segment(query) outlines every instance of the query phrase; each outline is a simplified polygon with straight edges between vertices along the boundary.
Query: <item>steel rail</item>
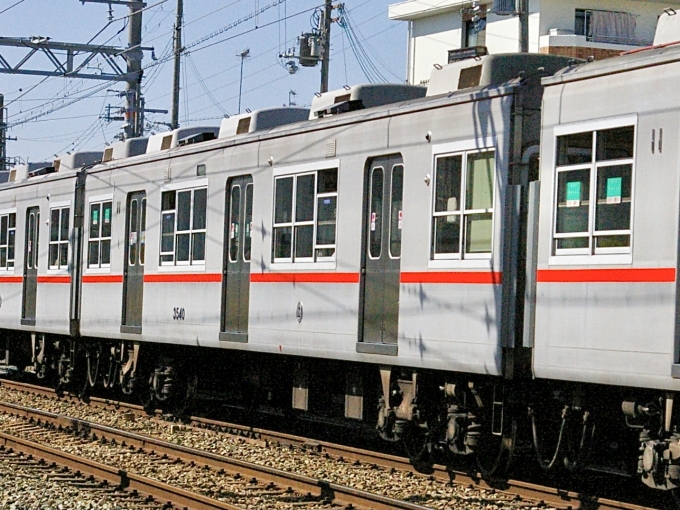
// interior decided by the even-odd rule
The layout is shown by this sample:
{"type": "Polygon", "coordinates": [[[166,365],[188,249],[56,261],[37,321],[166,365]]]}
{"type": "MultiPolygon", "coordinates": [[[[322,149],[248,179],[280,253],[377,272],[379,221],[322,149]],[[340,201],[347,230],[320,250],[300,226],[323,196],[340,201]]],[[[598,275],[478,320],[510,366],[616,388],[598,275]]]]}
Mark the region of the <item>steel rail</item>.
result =
{"type": "MultiPolygon", "coordinates": [[[[204,451],[175,444],[149,437],[78,419],[14,404],[0,403],[0,411],[11,415],[20,416],[38,423],[48,423],[54,426],[69,429],[76,433],[85,433],[147,451],[152,451],[158,455],[178,458],[185,462],[208,466],[216,470],[223,470],[236,473],[246,477],[264,480],[282,486],[289,486],[303,493],[307,492],[320,499],[361,508],[368,508],[374,510],[427,510],[423,506],[360,490],[286,471],[219,455],[204,451]]],[[[196,507],[197,508],[224,508],[235,509],[239,507],[231,506],[196,507]]],[[[132,480],[134,475],[126,474],[132,480]]],[[[138,489],[145,492],[153,493],[144,489],[138,489]]],[[[185,502],[185,506],[194,507],[185,502]]],[[[115,468],[108,468],[115,473],[115,468]]]]}
{"type": "Polygon", "coordinates": [[[127,490],[136,491],[142,494],[152,496],[160,501],[166,501],[172,505],[189,508],[193,510],[243,510],[242,508],[210,498],[142,476],[96,462],[86,458],[82,458],[41,444],[2,432],[0,432],[0,444],[5,447],[69,468],[108,482],[127,490]]]}
{"type": "MultiPolygon", "coordinates": [[[[571,510],[588,510],[594,508],[601,510],[648,510],[650,508],[609,499],[596,497],[575,492],[512,479],[499,481],[485,480],[480,473],[472,474],[454,470],[442,465],[435,465],[430,475],[440,480],[487,490],[497,490],[560,508],[571,510]]],[[[414,469],[407,458],[320,441],[294,435],[199,417],[190,417],[190,425],[201,428],[212,428],[235,435],[261,440],[311,448],[334,457],[356,460],[365,463],[423,475],[414,469]]],[[[135,413],[146,415],[145,409],[141,406],[98,398],[91,398],[90,403],[98,407],[122,409],[135,413]]],[[[55,396],[54,390],[30,384],[7,380],[2,380],[0,384],[22,391],[29,391],[48,396],[55,396]]],[[[156,415],[160,417],[162,412],[156,410],[156,415]]]]}

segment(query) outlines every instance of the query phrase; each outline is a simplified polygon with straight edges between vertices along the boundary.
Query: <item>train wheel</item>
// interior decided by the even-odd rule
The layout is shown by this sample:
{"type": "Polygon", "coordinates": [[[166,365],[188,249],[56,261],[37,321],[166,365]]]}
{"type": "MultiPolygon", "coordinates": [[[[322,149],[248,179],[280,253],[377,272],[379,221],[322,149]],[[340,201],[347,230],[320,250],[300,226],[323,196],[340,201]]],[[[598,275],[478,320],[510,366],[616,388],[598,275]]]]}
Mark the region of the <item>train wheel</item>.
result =
{"type": "Polygon", "coordinates": [[[434,464],[432,439],[429,429],[425,423],[421,425],[409,422],[403,436],[402,442],[405,450],[410,462],[417,471],[428,474],[432,473],[434,464]]]}
{"type": "Polygon", "coordinates": [[[188,415],[196,397],[198,385],[198,375],[195,373],[191,373],[186,375],[185,379],[178,389],[177,395],[174,399],[173,414],[175,417],[180,418],[188,415]]]}
{"type": "Polygon", "coordinates": [[[86,356],[86,362],[87,382],[90,388],[94,388],[98,381],[100,374],[100,367],[102,364],[102,360],[104,357],[101,344],[98,343],[94,346],[90,345],[86,347],[85,358],[86,356]]]}
{"type": "Polygon", "coordinates": [[[507,420],[507,425],[502,428],[502,432],[497,435],[488,429],[480,438],[479,446],[476,449],[476,456],[477,466],[482,475],[485,479],[502,478],[506,477],[510,469],[513,459],[517,433],[517,422],[513,417],[507,420]]]}

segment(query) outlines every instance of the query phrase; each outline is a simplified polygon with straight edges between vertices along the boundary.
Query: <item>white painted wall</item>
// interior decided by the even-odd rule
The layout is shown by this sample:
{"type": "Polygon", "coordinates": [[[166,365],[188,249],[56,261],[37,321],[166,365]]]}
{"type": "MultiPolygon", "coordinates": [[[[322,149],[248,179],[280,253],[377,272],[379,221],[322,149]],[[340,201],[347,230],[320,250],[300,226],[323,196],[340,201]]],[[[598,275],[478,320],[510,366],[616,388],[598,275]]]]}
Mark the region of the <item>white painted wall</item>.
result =
{"type": "MultiPolygon", "coordinates": [[[[428,80],[434,64],[447,64],[449,50],[460,48],[462,39],[462,22],[459,10],[472,2],[459,0],[410,0],[389,6],[390,19],[409,21],[412,25],[409,47],[408,77],[409,83],[417,84],[428,80]]],[[[556,28],[574,30],[575,9],[595,9],[631,12],[637,15],[636,37],[641,40],[651,42],[654,36],[657,18],[664,8],[670,6],[680,10],[680,1],[672,0],[663,2],[632,0],[530,0],[529,37],[529,52],[539,52],[540,38],[549,34],[549,29],[556,28]]],[[[486,45],[490,53],[494,54],[518,51],[519,22],[517,17],[490,14],[487,19],[486,36],[486,45]]]]}
{"type": "Polygon", "coordinates": [[[443,13],[439,15],[413,21],[413,29],[410,52],[414,56],[412,73],[410,83],[417,84],[424,80],[428,80],[434,64],[446,65],[448,61],[448,50],[460,48],[462,33],[462,21],[459,11],[443,13]]]}

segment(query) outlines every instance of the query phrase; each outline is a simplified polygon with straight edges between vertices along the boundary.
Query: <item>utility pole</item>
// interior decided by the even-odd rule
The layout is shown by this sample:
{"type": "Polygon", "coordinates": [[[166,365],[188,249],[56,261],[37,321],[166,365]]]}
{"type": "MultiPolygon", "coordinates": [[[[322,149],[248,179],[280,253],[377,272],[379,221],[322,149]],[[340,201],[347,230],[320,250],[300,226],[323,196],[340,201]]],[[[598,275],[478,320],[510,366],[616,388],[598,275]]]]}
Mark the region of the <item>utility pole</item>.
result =
{"type": "Polygon", "coordinates": [[[125,139],[143,136],[143,113],[141,109],[141,89],[143,49],[141,45],[142,37],[142,11],[146,4],[138,0],[79,0],[84,4],[85,2],[125,5],[129,7],[128,44],[124,54],[127,64],[125,100],[126,99],[124,131],[125,139]]]}
{"type": "Polygon", "coordinates": [[[173,38],[174,40],[174,67],[173,84],[172,107],[172,117],[171,121],[172,129],[179,128],[180,77],[181,67],[182,40],[181,35],[183,20],[183,0],[177,0],[176,21],[173,38]]]}
{"type": "Polygon", "coordinates": [[[0,94],[0,173],[8,169],[6,151],[6,127],[5,116],[4,99],[4,95],[0,94]]]}
{"type": "Polygon", "coordinates": [[[128,77],[126,91],[126,109],[125,113],[126,121],[124,125],[125,137],[128,138],[143,136],[143,127],[142,123],[143,115],[141,111],[141,95],[142,63],[143,53],[141,48],[142,34],[142,15],[141,10],[145,7],[144,3],[137,1],[127,2],[130,12],[128,39],[128,49],[126,56],[128,66],[127,70],[128,77]]]}
{"type": "Polygon", "coordinates": [[[529,49],[529,0],[517,0],[519,23],[519,53],[528,53],[529,49]]]}
{"type": "Polygon", "coordinates": [[[332,10],[333,8],[331,0],[325,0],[324,11],[322,23],[321,44],[321,79],[320,92],[325,94],[328,90],[330,55],[330,36],[332,20],[332,10]]]}

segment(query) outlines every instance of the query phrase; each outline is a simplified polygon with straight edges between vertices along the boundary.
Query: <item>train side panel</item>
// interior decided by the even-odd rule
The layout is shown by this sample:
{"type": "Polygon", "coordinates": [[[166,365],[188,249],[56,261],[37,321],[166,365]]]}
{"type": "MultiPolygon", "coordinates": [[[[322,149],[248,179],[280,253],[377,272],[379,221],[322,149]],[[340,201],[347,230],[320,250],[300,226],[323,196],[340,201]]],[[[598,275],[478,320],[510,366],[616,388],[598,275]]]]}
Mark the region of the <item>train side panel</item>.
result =
{"type": "Polygon", "coordinates": [[[658,67],[644,67],[627,72],[623,80],[620,74],[604,73],[593,78],[547,86],[544,99],[543,157],[541,175],[541,208],[534,359],[535,376],[543,378],[678,390],[680,383],[670,376],[674,357],[677,308],[676,283],[678,240],[678,115],[680,104],[672,89],[680,74],[680,63],[673,61],[658,67]],[[590,231],[579,235],[577,211],[588,201],[590,231]],[[584,154],[594,148],[594,162],[584,161],[584,154]],[[590,147],[577,140],[583,136],[593,137],[590,147]],[[589,237],[591,244],[588,250],[576,245],[589,237]],[[589,176],[590,194],[585,188],[587,171],[589,176]]]}
{"type": "MultiPolygon", "coordinates": [[[[502,259],[504,219],[503,207],[508,180],[508,166],[510,119],[513,97],[509,95],[489,100],[477,100],[393,120],[390,136],[392,143],[409,147],[404,158],[407,171],[405,179],[404,206],[405,211],[399,315],[399,357],[402,364],[454,371],[498,375],[502,372],[502,348],[500,334],[502,299],[502,259]],[[490,253],[468,254],[436,253],[435,243],[433,225],[433,202],[435,195],[437,162],[447,158],[468,157],[480,154],[492,154],[493,160],[491,184],[492,233],[490,253]],[[432,143],[426,143],[425,135],[431,131],[432,143]]],[[[447,218],[445,228],[452,224],[452,218],[447,218]]]]}
{"type": "Polygon", "coordinates": [[[3,231],[0,235],[0,260],[4,268],[0,274],[0,294],[3,304],[0,313],[0,320],[3,326],[8,328],[68,335],[70,331],[69,311],[72,255],[70,241],[74,210],[75,172],[65,172],[60,175],[56,174],[34,177],[24,183],[11,185],[1,190],[6,207],[0,215],[0,227],[3,231]],[[9,267],[9,238],[14,237],[14,256],[13,267],[9,267]],[[34,235],[27,241],[29,233],[34,235]],[[9,227],[14,222],[14,228],[9,227]]]}

